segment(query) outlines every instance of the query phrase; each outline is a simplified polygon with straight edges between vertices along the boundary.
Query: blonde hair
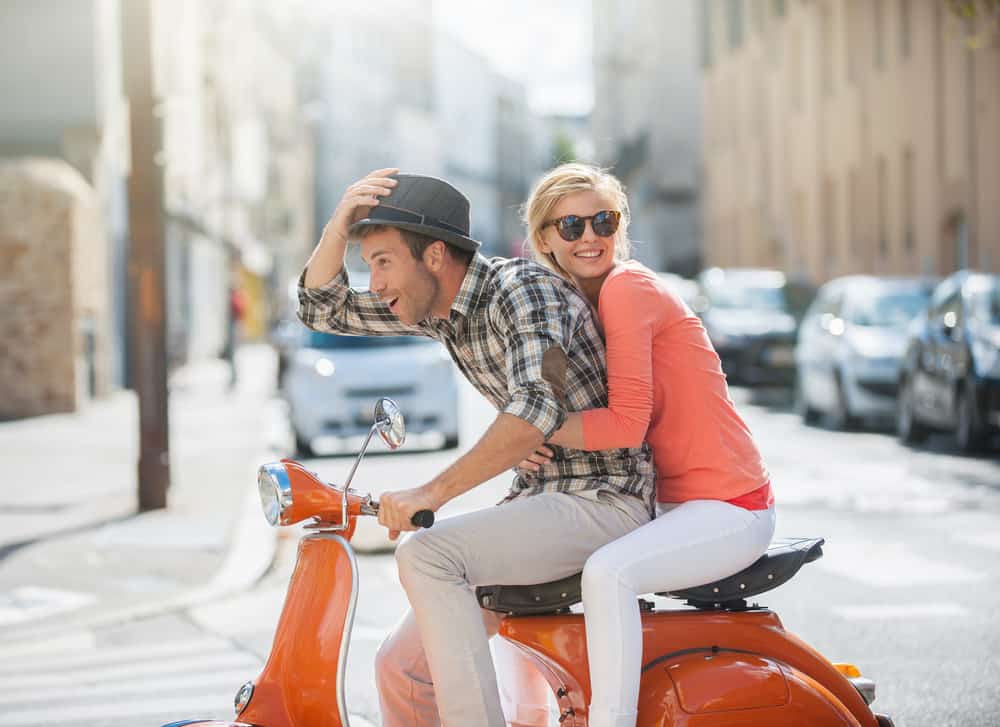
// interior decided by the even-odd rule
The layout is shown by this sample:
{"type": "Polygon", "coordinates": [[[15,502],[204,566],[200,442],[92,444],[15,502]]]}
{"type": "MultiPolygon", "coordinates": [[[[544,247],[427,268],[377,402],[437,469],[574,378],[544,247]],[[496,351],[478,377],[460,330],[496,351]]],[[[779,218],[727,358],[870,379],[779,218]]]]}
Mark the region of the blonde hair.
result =
{"type": "Polygon", "coordinates": [[[627,260],[631,252],[631,243],[628,237],[630,214],[626,193],[620,181],[606,169],[584,163],[573,162],[562,164],[547,172],[535,185],[528,199],[523,206],[522,215],[527,228],[525,244],[534,259],[565,277],[567,273],[559,266],[553,254],[542,253],[540,246],[544,224],[549,221],[553,209],[564,198],[577,192],[594,191],[606,197],[622,215],[618,230],[615,234],[615,260],[627,260]]]}

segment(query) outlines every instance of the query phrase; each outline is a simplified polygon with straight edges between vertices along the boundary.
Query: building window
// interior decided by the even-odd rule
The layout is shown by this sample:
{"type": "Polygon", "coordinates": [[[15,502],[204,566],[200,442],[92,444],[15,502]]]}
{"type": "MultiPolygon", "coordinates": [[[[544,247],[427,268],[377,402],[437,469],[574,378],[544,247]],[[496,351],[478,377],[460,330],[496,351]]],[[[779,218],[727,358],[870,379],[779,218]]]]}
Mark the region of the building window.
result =
{"type": "Polygon", "coordinates": [[[697,2],[699,13],[699,20],[701,40],[701,64],[703,68],[710,68],[712,57],[712,2],[697,2]]]}
{"type": "Polygon", "coordinates": [[[802,108],[803,89],[802,48],[801,37],[799,32],[795,31],[792,35],[791,40],[791,56],[788,68],[791,77],[790,79],[793,110],[798,111],[802,108]]]}
{"type": "Polygon", "coordinates": [[[874,64],[876,69],[883,69],[885,60],[884,47],[884,0],[873,0],[872,4],[873,12],[872,39],[873,40],[874,64]]]}
{"type": "Polygon", "coordinates": [[[903,178],[902,182],[903,202],[903,248],[908,252],[912,252],[915,246],[914,231],[915,225],[914,221],[915,207],[915,171],[914,152],[912,147],[908,145],[904,148],[903,157],[903,178]]]}
{"type": "Polygon", "coordinates": [[[900,45],[900,53],[902,58],[909,58],[911,54],[911,4],[910,0],[899,0],[900,45]]]}
{"type": "Polygon", "coordinates": [[[727,29],[728,33],[729,47],[734,49],[741,46],[744,38],[744,0],[726,0],[727,29]]]}
{"type": "Polygon", "coordinates": [[[820,21],[820,55],[819,64],[821,71],[821,88],[824,94],[829,95],[833,90],[834,56],[833,49],[833,17],[831,8],[829,3],[825,3],[821,8],[820,21]]]}
{"type": "Polygon", "coordinates": [[[755,33],[762,35],[766,32],[767,26],[767,8],[764,0],[750,0],[753,3],[752,8],[755,33]]]}
{"type": "Polygon", "coordinates": [[[826,271],[827,275],[832,275],[836,269],[838,247],[837,220],[837,189],[834,180],[829,177],[825,177],[823,185],[823,243],[826,271]]]}
{"type": "Polygon", "coordinates": [[[885,157],[879,157],[877,161],[877,185],[878,243],[881,260],[888,260],[889,250],[888,215],[888,197],[887,193],[888,181],[888,174],[887,163],[885,157]]]}
{"type": "Polygon", "coordinates": [[[857,80],[857,49],[852,45],[857,39],[854,33],[856,25],[854,13],[854,5],[845,2],[842,7],[844,22],[844,30],[843,34],[844,44],[844,57],[846,61],[846,73],[847,79],[850,84],[855,84],[857,80]]]}
{"type": "Polygon", "coordinates": [[[861,229],[862,225],[861,220],[859,176],[856,168],[852,168],[849,173],[849,187],[848,191],[849,203],[850,247],[855,254],[854,258],[857,262],[859,254],[863,253],[864,247],[861,240],[861,229]]]}

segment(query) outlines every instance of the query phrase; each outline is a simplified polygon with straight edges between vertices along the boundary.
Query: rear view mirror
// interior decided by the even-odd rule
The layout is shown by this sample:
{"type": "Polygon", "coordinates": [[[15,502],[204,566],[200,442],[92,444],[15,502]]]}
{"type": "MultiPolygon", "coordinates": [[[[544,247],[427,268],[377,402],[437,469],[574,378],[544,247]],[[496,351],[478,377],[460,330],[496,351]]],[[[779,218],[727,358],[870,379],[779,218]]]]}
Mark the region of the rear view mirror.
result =
{"type": "Polygon", "coordinates": [[[375,423],[380,436],[389,448],[394,450],[400,447],[405,441],[405,423],[403,415],[397,404],[389,398],[381,398],[375,404],[375,423]]]}

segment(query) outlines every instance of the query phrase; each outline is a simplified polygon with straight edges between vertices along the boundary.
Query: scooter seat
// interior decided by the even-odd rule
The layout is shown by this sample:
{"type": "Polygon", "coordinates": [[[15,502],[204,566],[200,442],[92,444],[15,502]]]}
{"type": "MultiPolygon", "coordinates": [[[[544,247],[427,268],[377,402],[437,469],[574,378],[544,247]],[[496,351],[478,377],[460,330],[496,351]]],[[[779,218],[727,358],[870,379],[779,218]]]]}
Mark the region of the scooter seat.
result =
{"type": "MultiPolygon", "coordinates": [[[[774,540],[762,557],[745,569],[731,576],[711,583],[673,592],[660,592],[656,595],[687,600],[690,605],[704,609],[741,610],[747,607],[744,599],[773,589],[791,579],[805,564],[822,557],[823,538],[784,538],[774,540]]],[[[555,613],[567,609],[581,601],[581,573],[560,580],[541,584],[525,585],[493,585],[476,587],[476,596],[482,608],[510,615],[535,615],[555,613]]]]}

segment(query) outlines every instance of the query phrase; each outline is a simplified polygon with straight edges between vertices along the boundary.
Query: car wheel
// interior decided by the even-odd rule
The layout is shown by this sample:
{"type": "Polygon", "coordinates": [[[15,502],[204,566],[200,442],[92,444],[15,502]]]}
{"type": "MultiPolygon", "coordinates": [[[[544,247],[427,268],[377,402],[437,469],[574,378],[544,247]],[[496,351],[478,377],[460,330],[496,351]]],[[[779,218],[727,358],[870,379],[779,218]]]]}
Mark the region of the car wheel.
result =
{"type": "Polygon", "coordinates": [[[919,422],[913,410],[913,394],[909,384],[905,379],[900,385],[897,403],[897,435],[901,442],[908,444],[916,444],[924,441],[929,433],[926,427],[919,422]]]}
{"type": "Polygon", "coordinates": [[[444,450],[453,449],[457,447],[459,443],[459,439],[458,434],[447,436],[441,448],[444,450]]]}
{"type": "Polygon", "coordinates": [[[831,413],[831,421],[834,429],[842,431],[848,431],[854,429],[858,426],[859,422],[858,418],[851,412],[845,386],[843,382],[842,375],[838,374],[836,378],[836,395],[834,408],[831,413]]]}
{"type": "Polygon", "coordinates": [[[988,431],[982,424],[976,407],[974,386],[971,381],[966,381],[960,387],[958,392],[957,403],[955,436],[958,447],[962,452],[969,453],[979,452],[984,448],[988,437],[988,431]]]}
{"type": "Polygon", "coordinates": [[[804,423],[808,425],[812,425],[817,423],[820,417],[820,412],[811,406],[806,395],[800,378],[797,377],[794,392],[794,406],[795,410],[801,417],[804,423]]]}

